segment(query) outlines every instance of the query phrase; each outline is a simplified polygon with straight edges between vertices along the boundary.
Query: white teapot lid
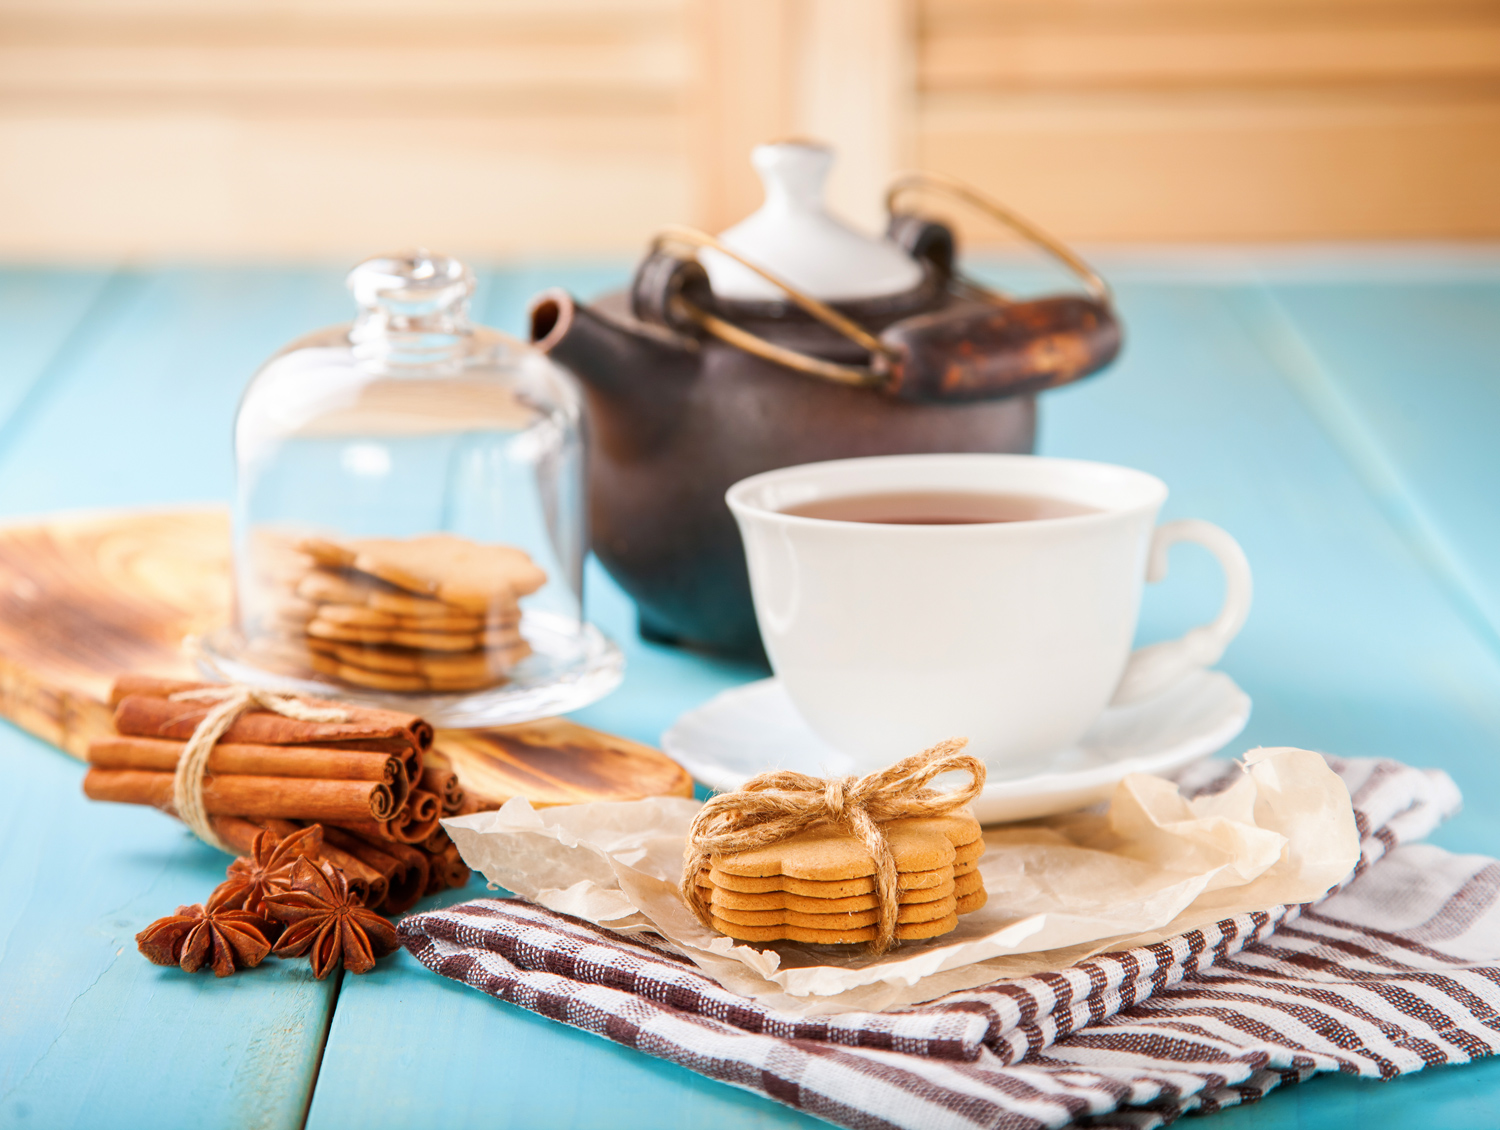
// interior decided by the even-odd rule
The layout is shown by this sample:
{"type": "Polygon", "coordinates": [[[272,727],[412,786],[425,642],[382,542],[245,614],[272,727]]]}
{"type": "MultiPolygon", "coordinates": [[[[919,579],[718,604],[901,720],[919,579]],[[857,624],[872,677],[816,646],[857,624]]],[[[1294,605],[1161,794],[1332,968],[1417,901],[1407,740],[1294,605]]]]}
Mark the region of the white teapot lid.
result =
{"type": "MultiPolygon", "coordinates": [[[[790,141],[756,146],[751,158],[767,193],[760,209],[719,236],[723,244],[817,299],[832,301],[872,298],[910,291],[923,280],[922,268],[890,239],[862,234],[828,212],[824,203],[824,185],[833,160],[831,148],[812,142],[790,141]]],[[[699,255],[716,296],[744,300],[786,300],[785,294],[763,278],[722,253],[705,248],[699,255]]]]}

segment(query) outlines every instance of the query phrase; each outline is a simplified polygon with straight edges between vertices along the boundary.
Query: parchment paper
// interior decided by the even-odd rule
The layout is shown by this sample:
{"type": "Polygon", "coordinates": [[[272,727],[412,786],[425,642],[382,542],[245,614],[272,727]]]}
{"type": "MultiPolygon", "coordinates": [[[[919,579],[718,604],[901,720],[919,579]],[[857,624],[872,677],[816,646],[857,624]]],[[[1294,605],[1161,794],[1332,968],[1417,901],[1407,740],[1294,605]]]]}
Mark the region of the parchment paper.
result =
{"type": "Polygon", "coordinates": [[[1119,783],[1106,809],[990,828],[979,867],[989,898],[984,909],[960,917],[958,929],[932,941],[903,944],[881,958],[869,958],[860,947],[736,943],[703,927],[676,894],[686,833],[700,802],[675,797],[535,809],[518,797],[499,810],[443,820],[468,865],[527,900],[625,933],[656,931],[727,989],[801,1015],[912,1004],[995,980],[1066,967],[1096,952],[1145,944],[1236,914],[1317,899],[1348,874],[1359,857],[1359,841],[1347,788],[1316,752],[1286,748],[1255,750],[1245,756],[1243,776],[1221,793],[1189,801],[1167,779],[1135,774],[1119,783]]]}

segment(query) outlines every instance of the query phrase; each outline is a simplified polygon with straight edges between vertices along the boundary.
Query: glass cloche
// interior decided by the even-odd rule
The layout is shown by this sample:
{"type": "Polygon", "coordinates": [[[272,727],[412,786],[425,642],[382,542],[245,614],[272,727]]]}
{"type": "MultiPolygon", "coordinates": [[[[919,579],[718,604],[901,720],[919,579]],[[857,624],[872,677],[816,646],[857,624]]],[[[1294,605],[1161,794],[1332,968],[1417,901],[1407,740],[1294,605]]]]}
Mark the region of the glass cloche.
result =
{"type": "Polygon", "coordinates": [[[468,321],[473,274],[455,259],[419,251],[367,260],[347,277],[360,311],[355,321],[299,339],[271,358],[247,386],[236,420],[237,495],[234,520],[235,622],[208,641],[206,662],[234,680],[414,711],[441,725],[473,726],[514,722],[576,708],[612,690],[623,673],[620,652],[583,617],[583,565],[587,547],[580,399],[568,375],[528,345],[468,321]]]}

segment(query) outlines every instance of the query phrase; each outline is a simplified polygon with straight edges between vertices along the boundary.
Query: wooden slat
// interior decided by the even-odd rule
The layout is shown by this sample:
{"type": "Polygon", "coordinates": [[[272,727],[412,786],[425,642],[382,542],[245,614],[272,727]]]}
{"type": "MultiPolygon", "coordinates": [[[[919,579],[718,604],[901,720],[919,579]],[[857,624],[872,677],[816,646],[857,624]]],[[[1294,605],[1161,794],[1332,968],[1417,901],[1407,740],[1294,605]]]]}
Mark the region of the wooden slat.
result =
{"type": "Polygon", "coordinates": [[[1002,23],[923,38],[918,83],[925,90],[1048,88],[1223,87],[1282,84],[1319,85],[1356,82],[1500,80],[1500,13],[1483,17],[1325,21],[1320,25],[1288,21],[1280,28],[1261,17],[1243,27],[1194,27],[1176,19],[1157,26],[1073,27],[1061,21],[1030,26],[1002,23]]]}
{"type": "Polygon", "coordinates": [[[1197,22],[1219,21],[1242,24],[1260,19],[1304,18],[1314,20],[1352,16],[1406,16],[1410,17],[1493,16],[1494,0],[917,0],[922,28],[927,31],[991,25],[997,21],[1074,20],[1081,23],[1191,20],[1197,22]]]}
{"type": "Polygon", "coordinates": [[[110,277],[106,271],[0,270],[0,437],[6,434],[8,422],[43,378],[59,352],[71,341],[76,347],[84,319],[98,303],[110,277]]]}
{"type": "Polygon", "coordinates": [[[637,27],[615,21],[516,27],[515,21],[362,21],[352,31],[345,21],[278,23],[266,20],[108,19],[38,21],[9,18],[0,11],[0,101],[24,99],[32,108],[57,101],[74,106],[100,96],[237,100],[242,103],[262,95],[304,98],[304,109],[319,109],[335,94],[352,107],[372,97],[383,110],[419,107],[423,98],[467,96],[472,100],[528,96],[533,103],[589,104],[604,112],[619,98],[673,110],[686,77],[687,60],[680,30],[670,25],[637,27]]]}
{"type": "MultiPolygon", "coordinates": [[[[154,1125],[169,1111],[188,1111],[205,1125],[295,1129],[301,1122],[333,998],[334,982],[316,983],[294,963],[270,966],[255,977],[221,981],[153,967],[135,952],[134,933],[180,904],[201,900],[222,875],[225,857],[195,842],[175,822],[144,809],[89,804],[80,793],[78,763],[7,726],[0,728],[0,750],[9,780],[0,804],[0,975],[0,1122],[17,1125],[154,1125]]],[[[172,343],[192,344],[191,323],[204,306],[176,308],[180,320],[142,335],[158,346],[132,363],[118,351],[120,319],[141,311],[139,287],[121,292],[117,302],[94,305],[92,319],[60,335],[63,318],[45,316],[47,305],[32,303],[33,322],[12,321],[0,337],[0,354],[30,357],[47,372],[20,430],[4,448],[6,482],[67,494],[76,503],[97,501],[97,489],[146,451],[169,448],[151,421],[178,427],[185,440],[199,404],[191,395],[155,399],[153,378],[168,361],[172,343]],[[60,457],[50,471],[35,455],[37,437],[60,457]],[[105,443],[80,440],[95,412],[105,443]],[[66,348],[45,357],[66,336],[66,348]]],[[[64,287],[55,276],[12,279],[0,317],[18,319],[29,310],[21,296],[61,290],[59,309],[87,309],[99,279],[81,274],[64,287]]],[[[183,380],[213,381],[208,350],[181,356],[183,380]]],[[[223,309],[223,325],[232,324],[235,292],[205,286],[223,309]]],[[[182,488],[194,475],[169,463],[182,488]]],[[[297,287],[289,285],[282,296],[298,301],[297,287]]]]}
{"type": "Polygon", "coordinates": [[[44,115],[0,112],[0,194],[12,203],[0,216],[0,255],[95,260],[102,256],[162,255],[199,260],[215,255],[254,260],[288,256],[349,262],[387,247],[436,246],[466,256],[596,252],[601,248],[636,253],[653,231],[688,214],[690,203],[675,118],[651,114],[575,117],[235,118],[212,114],[44,115]],[[47,169],[48,192],[29,186],[39,168],[47,169]]]}
{"type": "Polygon", "coordinates": [[[1500,488],[1500,442],[1496,435],[1500,399],[1500,269],[1487,281],[1451,282],[1392,279],[1360,288],[1357,299],[1349,287],[1325,282],[1281,283],[1261,302],[1247,303],[1248,316],[1268,346],[1284,354],[1283,367],[1310,408],[1322,417],[1395,522],[1449,584],[1454,601],[1500,647],[1500,526],[1495,517],[1500,488]]]}
{"type": "Polygon", "coordinates": [[[145,3],[91,4],[11,3],[0,5],[0,187],[9,205],[0,219],[0,255],[82,259],[119,256],[356,258],[382,246],[421,243],[472,255],[637,249],[658,226],[690,216],[693,204],[687,156],[685,92],[690,70],[681,3],[464,4],[348,6],[145,3]]]}
{"type": "Polygon", "coordinates": [[[223,980],[150,965],[136,950],[134,934],[181,904],[200,902],[223,877],[226,857],[191,838],[175,821],[147,809],[90,803],[81,796],[78,763],[5,726],[0,729],[0,758],[6,766],[7,786],[0,800],[0,1001],[0,1122],[10,1126],[159,1126],[185,1118],[195,1124],[235,1130],[294,1130],[300,1126],[336,991],[336,980],[313,981],[304,962],[270,962],[252,973],[223,980]]]}
{"type": "MultiPolygon", "coordinates": [[[[1500,212],[1493,203],[1500,191],[1500,95],[1413,97],[1401,92],[1378,97],[1288,90],[1270,95],[1208,91],[1190,96],[1144,93],[989,96],[935,95],[925,99],[919,120],[920,163],[974,182],[1065,238],[1081,240],[1245,240],[1383,237],[1482,237],[1500,234],[1500,212]]],[[[966,232],[992,239],[996,228],[966,220],[966,232]]]]}
{"type": "MultiPolygon", "coordinates": [[[[1159,474],[1173,490],[1164,517],[1202,517],[1225,527],[1244,547],[1256,578],[1255,608],[1223,664],[1253,699],[1252,721],[1233,749],[1288,744],[1354,756],[1387,756],[1448,769],[1473,805],[1434,837],[1453,849],[1500,854],[1500,831],[1491,800],[1500,790],[1500,659],[1455,609],[1441,580],[1393,525],[1341,448],[1308,411],[1277,356],[1243,317],[1236,288],[1193,282],[1134,285],[1121,279],[1122,313],[1130,339],[1119,366],[1093,382],[1050,396],[1042,408],[1042,451],[1120,462],[1159,474]]],[[[1191,553],[1173,555],[1171,576],[1146,594],[1141,639],[1174,635],[1212,611],[1221,583],[1211,563],[1191,553]]]]}
{"type": "MultiPolygon", "coordinates": [[[[1102,0],[1094,2],[923,0],[920,10],[917,136],[921,165],[962,176],[1068,238],[1100,240],[1262,240],[1489,236],[1500,232],[1500,214],[1491,204],[1500,188],[1500,11],[1493,3],[1392,0],[1102,0]]],[[[972,238],[994,239],[998,228],[967,219],[963,231],[972,238]]]]}
{"type": "Polygon", "coordinates": [[[712,232],[724,229],[758,208],[764,196],[749,162],[750,150],[757,144],[796,134],[797,10],[793,0],[699,0],[693,7],[692,33],[697,66],[691,98],[697,222],[712,232]]]}
{"type": "Polygon", "coordinates": [[[352,302],[337,271],[232,269],[178,270],[127,277],[122,296],[91,325],[83,345],[63,357],[25,430],[0,452],[0,517],[115,506],[219,500],[232,496],[233,464],[229,441],[238,398],[253,373],[277,348],[315,328],[352,317],[352,302]]]}

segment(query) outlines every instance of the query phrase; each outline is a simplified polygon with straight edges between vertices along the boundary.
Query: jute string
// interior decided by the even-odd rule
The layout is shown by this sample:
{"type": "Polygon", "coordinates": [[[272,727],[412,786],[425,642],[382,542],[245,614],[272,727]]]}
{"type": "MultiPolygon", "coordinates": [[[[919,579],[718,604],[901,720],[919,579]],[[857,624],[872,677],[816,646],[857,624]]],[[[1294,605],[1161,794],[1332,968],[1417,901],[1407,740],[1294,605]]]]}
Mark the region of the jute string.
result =
{"type": "Polygon", "coordinates": [[[964,806],[982,791],[986,775],[983,762],[962,752],[968,739],[951,739],[866,777],[821,778],[785,770],[768,771],[749,780],[739,790],[712,797],[699,812],[690,829],[679,894],[704,925],[712,929],[709,898],[696,880],[715,854],[728,854],[768,847],[817,826],[828,825],[851,834],[862,843],[876,864],[876,892],[879,915],[877,936],[869,948],[878,955],[893,944],[899,909],[896,863],[880,823],[896,818],[940,816],[964,806]],[[926,786],[939,775],[955,771],[968,772],[971,782],[956,791],[943,792],[926,786]]]}
{"type": "Polygon", "coordinates": [[[173,781],[173,805],[178,815],[201,840],[232,855],[238,853],[219,838],[213,829],[203,801],[203,782],[209,758],[214,747],[239,717],[250,710],[260,708],[297,720],[316,723],[338,723],[348,721],[349,715],[343,710],[311,706],[293,697],[273,694],[242,685],[183,690],[170,696],[171,700],[215,703],[196,727],[178,761],[173,781]]]}

